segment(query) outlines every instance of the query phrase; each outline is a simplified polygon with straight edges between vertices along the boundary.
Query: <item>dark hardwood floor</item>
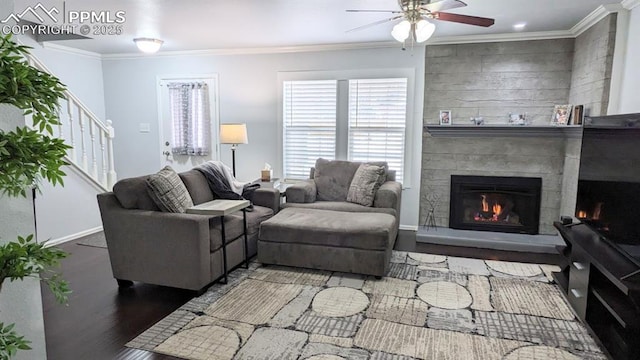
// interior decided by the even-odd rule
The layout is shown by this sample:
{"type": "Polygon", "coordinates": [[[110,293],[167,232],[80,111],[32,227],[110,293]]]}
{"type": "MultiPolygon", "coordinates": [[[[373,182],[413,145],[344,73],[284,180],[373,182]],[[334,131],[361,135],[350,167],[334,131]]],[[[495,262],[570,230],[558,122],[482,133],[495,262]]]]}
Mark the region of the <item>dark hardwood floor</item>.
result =
{"type": "MultiPolygon", "coordinates": [[[[48,289],[43,288],[43,303],[48,360],[87,359],[97,360],[118,359],[176,359],[176,358],[145,351],[127,348],[123,345],[191,299],[195,294],[190,291],[137,283],[131,288],[119,289],[112,276],[107,249],[79,245],[74,241],[59,246],[64,250],[72,254],[62,262],[63,277],[68,280],[73,291],[70,297],[68,306],[58,305],[48,289]]],[[[528,262],[554,263],[554,257],[532,257],[526,254],[464,248],[446,247],[423,244],[416,244],[415,239],[411,232],[401,231],[396,246],[397,250],[412,251],[437,254],[528,262]]]]}

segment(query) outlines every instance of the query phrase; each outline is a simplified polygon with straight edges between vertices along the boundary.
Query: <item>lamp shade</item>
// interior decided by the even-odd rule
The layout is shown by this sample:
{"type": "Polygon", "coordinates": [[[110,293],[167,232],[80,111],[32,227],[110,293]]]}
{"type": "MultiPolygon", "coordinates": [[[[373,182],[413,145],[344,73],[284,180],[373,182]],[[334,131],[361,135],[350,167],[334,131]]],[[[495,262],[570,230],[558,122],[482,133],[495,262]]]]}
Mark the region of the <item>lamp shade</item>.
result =
{"type": "Polygon", "coordinates": [[[242,123],[243,124],[238,123],[234,124],[222,124],[220,127],[220,143],[225,144],[247,144],[248,140],[246,124],[242,123]]]}
{"type": "Polygon", "coordinates": [[[158,39],[150,38],[135,38],[134,41],[139,50],[145,53],[154,53],[158,51],[162,45],[163,41],[158,39]]]}
{"type": "Polygon", "coordinates": [[[419,44],[429,39],[433,34],[435,30],[435,25],[432,23],[422,18],[416,25],[415,30],[416,40],[419,44]]]}
{"type": "Polygon", "coordinates": [[[403,42],[409,37],[411,28],[411,24],[408,20],[404,20],[394,26],[391,33],[394,38],[395,39],[400,42],[403,42]]]}

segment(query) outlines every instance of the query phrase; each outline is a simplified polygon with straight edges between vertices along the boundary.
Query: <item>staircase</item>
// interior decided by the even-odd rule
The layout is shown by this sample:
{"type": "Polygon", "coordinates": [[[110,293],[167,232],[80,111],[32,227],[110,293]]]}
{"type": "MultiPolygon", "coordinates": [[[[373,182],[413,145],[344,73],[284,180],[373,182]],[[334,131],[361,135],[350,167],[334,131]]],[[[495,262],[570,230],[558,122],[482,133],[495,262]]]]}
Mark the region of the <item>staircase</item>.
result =
{"type": "MultiPolygon", "coordinates": [[[[114,129],[110,120],[103,122],[94,114],[73,94],[66,89],[64,93],[65,99],[61,100],[58,112],[60,124],[54,130],[54,136],[64,139],[67,144],[71,146],[67,153],[65,160],[86,178],[104,191],[111,191],[117,177],[115,170],[113,149],[114,129]]],[[[30,54],[26,59],[30,65],[44,72],[53,74],[46,66],[30,54]]]]}

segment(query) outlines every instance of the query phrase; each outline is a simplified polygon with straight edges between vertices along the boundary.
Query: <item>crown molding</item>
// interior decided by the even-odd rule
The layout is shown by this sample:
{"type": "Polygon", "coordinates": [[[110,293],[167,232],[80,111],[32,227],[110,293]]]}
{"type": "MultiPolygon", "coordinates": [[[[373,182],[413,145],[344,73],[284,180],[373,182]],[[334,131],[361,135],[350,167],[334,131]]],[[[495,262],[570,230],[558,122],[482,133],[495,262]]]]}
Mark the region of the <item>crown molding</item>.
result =
{"type": "Polygon", "coordinates": [[[502,42],[515,41],[544,40],[566,38],[574,38],[573,34],[569,31],[548,31],[544,32],[522,32],[514,33],[492,34],[479,35],[457,36],[442,37],[434,38],[428,41],[426,45],[441,45],[454,44],[477,43],[502,42]]]}
{"type": "Polygon", "coordinates": [[[624,9],[623,4],[607,4],[605,5],[601,5],[580,21],[569,30],[573,35],[573,37],[577,37],[583,33],[603,19],[612,13],[616,13],[624,9]]]}
{"type": "Polygon", "coordinates": [[[103,56],[102,54],[85,50],[83,50],[53,43],[47,42],[40,43],[43,48],[56,51],[87,57],[89,58],[101,60],[103,56]]]}
{"type": "Polygon", "coordinates": [[[630,10],[640,5],[640,0],[623,0],[621,3],[623,7],[629,10],[630,10]]]}
{"type": "Polygon", "coordinates": [[[138,58],[162,57],[196,56],[245,55],[271,54],[286,53],[292,53],[313,52],[326,51],[349,50],[385,48],[402,47],[399,42],[379,42],[330,44],[277,47],[243,48],[217,49],[177,51],[163,51],[150,55],[137,52],[133,53],[102,54],[102,59],[107,60],[140,59],[138,58]]]}

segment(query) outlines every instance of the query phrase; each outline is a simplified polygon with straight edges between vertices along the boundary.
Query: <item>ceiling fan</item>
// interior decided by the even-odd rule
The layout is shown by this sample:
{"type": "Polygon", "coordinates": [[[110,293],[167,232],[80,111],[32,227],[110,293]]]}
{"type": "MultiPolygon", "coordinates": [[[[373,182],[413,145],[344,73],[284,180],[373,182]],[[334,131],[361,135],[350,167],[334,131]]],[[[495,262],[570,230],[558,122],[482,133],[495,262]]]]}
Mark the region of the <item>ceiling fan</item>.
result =
{"type": "Polygon", "coordinates": [[[495,19],[472,16],[443,12],[443,11],[466,6],[468,5],[462,1],[456,0],[444,0],[433,2],[430,0],[397,0],[401,10],[345,10],[349,12],[385,12],[396,14],[390,18],[385,19],[349,30],[349,32],[358,30],[400,19],[404,19],[394,26],[391,34],[398,42],[404,42],[411,36],[413,40],[419,43],[426,41],[432,36],[435,30],[435,24],[427,20],[436,20],[454,22],[478,26],[488,27],[494,25],[495,19]]]}

